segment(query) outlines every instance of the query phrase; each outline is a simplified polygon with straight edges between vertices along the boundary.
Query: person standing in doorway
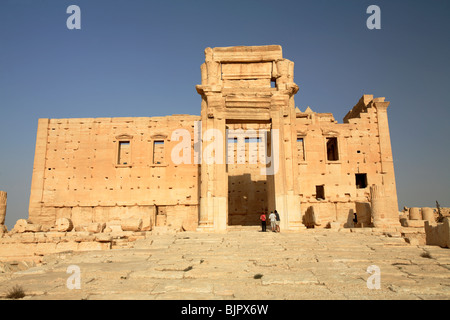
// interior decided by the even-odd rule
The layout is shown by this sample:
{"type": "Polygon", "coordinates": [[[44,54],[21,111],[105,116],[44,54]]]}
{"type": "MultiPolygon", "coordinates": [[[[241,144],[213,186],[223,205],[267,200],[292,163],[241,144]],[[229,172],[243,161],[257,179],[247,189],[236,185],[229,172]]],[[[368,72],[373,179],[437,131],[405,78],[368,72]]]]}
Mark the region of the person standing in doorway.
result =
{"type": "Polygon", "coordinates": [[[276,232],[276,216],[273,211],[272,211],[270,215],[269,214],[269,219],[271,223],[271,228],[272,232],[276,232]]]}
{"type": "Polygon", "coordinates": [[[277,211],[276,209],[274,212],[274,213],[276,217],[276,232],[280,232],[280,217],[278,212],[277,211]]]}
{"type": "Polygon", "coordinates": [[[266,214],[263,212],[260,217],[262,229],[262,232],[266,232],[266,214]]]}

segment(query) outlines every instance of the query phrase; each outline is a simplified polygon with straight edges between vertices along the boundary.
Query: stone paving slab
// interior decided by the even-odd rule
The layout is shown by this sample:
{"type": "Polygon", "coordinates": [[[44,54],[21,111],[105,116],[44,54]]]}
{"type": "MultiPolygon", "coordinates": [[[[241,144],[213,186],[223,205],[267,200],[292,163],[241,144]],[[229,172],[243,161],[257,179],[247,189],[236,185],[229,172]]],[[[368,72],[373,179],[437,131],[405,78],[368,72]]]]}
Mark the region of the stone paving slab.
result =
{"type": "Polygon", "coordinates": [[[41,265],[13,273],[0,273],[0,297],[4,297],[7,290],[16,284],[22,286],[26,293],[25,299],[121,299],[170,300],[175,299],[206,300],[331,299],[450,299],[450,250],[441,247],[410,245],[400,238],[367,232],[337,232],[333,230],[308,230],[298,233],[264,233],[249,229],[217,234],[186,232],[168,235],[152,235],[149,239],[138,240],[134,248],[105,251],[69,252],[45,256],[41,265]],[[68,289],[66,283],[71,274],[67,273],[68,265],[77,265],[80,269],[81,289],[68,289]],[[366,268],[374,264],[380,268],[380,289],[368,289],[367,284],[370,275],[366,268]]]}

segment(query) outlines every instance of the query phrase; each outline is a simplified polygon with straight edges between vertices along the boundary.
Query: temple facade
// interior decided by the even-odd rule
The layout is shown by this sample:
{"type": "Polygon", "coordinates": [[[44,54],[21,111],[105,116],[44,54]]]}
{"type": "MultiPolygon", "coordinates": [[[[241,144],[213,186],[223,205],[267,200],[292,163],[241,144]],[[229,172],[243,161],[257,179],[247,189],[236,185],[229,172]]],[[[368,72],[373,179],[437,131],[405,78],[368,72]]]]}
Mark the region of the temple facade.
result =
{"type": "Polygon", "coordinates": [[[325,227],[333,223],[343,227],[368,226],[375,223],[371,213],[372,190],[377,190],[377,222],[386,225],[399,225],[396,186],[387,115],[388,101],[365,94],[347,114],[341,124],[336,121],[331,113],[317,113],[308,108],[302,111],[295,106],[294,97],[299,89],[294,80],[294,63],[284,58],[280,45],[210,48],[205,49],[205,62],[201,66],[201,83],[196,89],[201,98],[201,115],[175,115],[163,117],[57,119],[39,119],[29,209],[29,221],[52,227],[58,218],[70,218],[75,227],[97,222],[118,226],[123,219],[143,219],[142,230],[150,230],[155,226],[169,226],[186,230],[222,231],[233,225],[258,225],[260,213],[276,210],[280,213],[282,230],[299,230],[309,227],[325,227]]]}

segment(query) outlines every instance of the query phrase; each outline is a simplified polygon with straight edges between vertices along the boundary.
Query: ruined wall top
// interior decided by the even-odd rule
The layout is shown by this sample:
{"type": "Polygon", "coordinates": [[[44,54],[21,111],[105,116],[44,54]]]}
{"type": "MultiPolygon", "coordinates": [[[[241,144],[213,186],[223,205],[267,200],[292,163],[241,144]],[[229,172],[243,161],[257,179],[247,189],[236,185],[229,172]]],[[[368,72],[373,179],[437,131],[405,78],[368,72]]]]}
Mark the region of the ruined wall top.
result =
{"type": "Polygon", "coordinates": [[[243,46],[227,47],[205,48],[205,62],[201,66],[202,84],[195,87],[200,95],[209,92],[222,92],[224,89],[233,91],[245,89],[247,91],[268,92],[272,91],[282,93],[294,94],[298,91],[298,87],[294,82],[294,62],[283,58],[281,45],[268,45],[266,46],[243,46]]]}
{"type": "Polygon", "coordinates": [[[365,94],[361,98],[355,106],[345,115],[344,119],[344,123],[348,123],[348,120],[354,118],[359,118],[361,114],[362,113],[366,113],[370,110],[369,109],[375,106],[376,108],[380,108],[384,107],[386,108],[389,106],[390,102],[385,101],[385,98],[383,97],[374,98],[374,96],[365,94]]]}
{"type": "Polygon", "coordinates": [[[277,45],[268,45],[264,46],[243,46],[227,47],[205,48],[205,55],[206,61],[214,61],[223,63],[230,62],[263,62],[276,61],[282,59],[282,50],[281,46],[277,45]]]}

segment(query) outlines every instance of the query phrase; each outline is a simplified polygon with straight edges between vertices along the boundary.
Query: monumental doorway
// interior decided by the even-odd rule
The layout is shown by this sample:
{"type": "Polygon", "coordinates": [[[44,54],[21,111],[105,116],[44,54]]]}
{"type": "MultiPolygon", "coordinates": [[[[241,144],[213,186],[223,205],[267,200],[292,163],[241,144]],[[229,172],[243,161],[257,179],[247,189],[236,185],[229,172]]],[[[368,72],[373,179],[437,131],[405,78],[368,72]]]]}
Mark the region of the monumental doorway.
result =
{"type": "Polygon", "coordinates": [[[270,121],[226,120],[227,138],[227,153],[226,158],[227,160],[226,169],[228,185],[228,225],[242,225],[247,226],[260,224],[259,218],[261,213],[269,211],[270,197],[273,192],[273,180],[266,174],[265,170],[267,166],[267,156],[270,156],[270,131],[271,125],[270,121]]]}

